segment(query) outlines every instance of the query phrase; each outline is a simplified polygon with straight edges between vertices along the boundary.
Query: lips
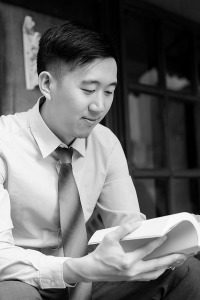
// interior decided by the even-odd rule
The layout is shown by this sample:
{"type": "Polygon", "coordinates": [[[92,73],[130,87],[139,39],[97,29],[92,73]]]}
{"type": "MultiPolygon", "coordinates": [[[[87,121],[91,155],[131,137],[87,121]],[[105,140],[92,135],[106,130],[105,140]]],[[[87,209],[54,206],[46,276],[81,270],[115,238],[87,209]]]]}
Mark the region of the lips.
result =
{"type": "Polygon", "coordinates": [[[83,117],[84,120],[91,122],[95,122],[100,120],[100,117],[96,118],[91,118],[83,117]]]}
{"type": "Polygon", "coordinates": [[[97,124],[100,120],[102,118],[98,117],[100,118],[91,118],[83,117],[82,119],[90,126],[97,124]]]}

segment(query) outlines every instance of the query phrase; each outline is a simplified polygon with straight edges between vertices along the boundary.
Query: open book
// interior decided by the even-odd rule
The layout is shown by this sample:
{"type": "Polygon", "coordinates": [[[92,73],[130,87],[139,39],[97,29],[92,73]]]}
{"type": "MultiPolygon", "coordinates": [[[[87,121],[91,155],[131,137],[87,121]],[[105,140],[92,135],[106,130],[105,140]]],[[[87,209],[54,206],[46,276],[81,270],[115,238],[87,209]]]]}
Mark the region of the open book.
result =
{"type": "MultiPolygon", "coordinates": [[[[181,212],[183,213],[179,213],[156,218],[146,220],[141,222],[141,226],[131,233],[125,236],[120,242],[122,246],[126,252],[133,251],[138,248],[143,246],[149,242],[157,238],[167,235],[167,240],[158,248],[153,251],[150,255],[146,256],[145,260],[162,256],[174,253],[196,254],[200,249],[200,225],[192,214],[185,212],[181,212]]],[[[88,245],[95,245],[101,242],[104,236],[108,233],[117,228],[118,227],[110,227],[112,228],[102,229],[95,232],[89,241],[88,245]]]]}

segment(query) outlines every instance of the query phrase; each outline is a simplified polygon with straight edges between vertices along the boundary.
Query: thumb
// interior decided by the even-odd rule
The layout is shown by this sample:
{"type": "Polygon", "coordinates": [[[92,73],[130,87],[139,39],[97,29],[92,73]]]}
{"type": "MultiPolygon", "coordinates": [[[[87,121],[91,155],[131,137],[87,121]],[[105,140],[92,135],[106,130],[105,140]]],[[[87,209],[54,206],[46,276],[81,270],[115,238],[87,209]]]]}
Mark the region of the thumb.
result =
{"type": "Polygon", "coordinates": [[[106,235],[106,239],[114,241],[119,241],[125,237],[128,234],[132,232],[136,229],[141,225],[142,221],[130,221],[125,224],[120,226],[116,229],[106,235]]]}

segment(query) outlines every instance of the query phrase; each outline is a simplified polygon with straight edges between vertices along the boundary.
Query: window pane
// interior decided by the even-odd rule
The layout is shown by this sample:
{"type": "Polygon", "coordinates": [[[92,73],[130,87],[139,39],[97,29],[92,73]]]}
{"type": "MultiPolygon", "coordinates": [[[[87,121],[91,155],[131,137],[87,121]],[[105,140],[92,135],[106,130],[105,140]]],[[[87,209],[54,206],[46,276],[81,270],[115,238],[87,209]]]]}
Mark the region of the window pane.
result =
{"type": "Polygon", "coordinates": [[[183,103],[172,101],[169,104],[169,117],[168,121],[169,125],[169,141],[170,158],[171,168],[176,169],[190,169],[199,167],[200,149],[200,105],[195,103],[183,103]]]}
{"type": "Polygon", "coordinates": [[[134,182],[138,197],[141,211],[143,213],[148,217],[146,218],[152,218],[168,214],[167,201],[167,180],[162,179],[156,180],[158,179],[134,179],[134,182]]]}
{"type": "Polygon", "coordinates": [[[196,165],[199,169],[200,167],[200,104],[195,103],[197,104],[195,104],[194,115],[194,131],[196,146],[196,151],[194,156],[196,160],[196,165]]]}
{"type": "Polygon", "coordinates": [[[125,52],[126,60],[126,66],[128,82],[140,83],[150,85],[156,85],[158,82],[158,56],[156,50],[156,39],[157,35],[156,33],[157,27],[152,20],[142,18],[135,15],[133,16],[127,13],[124,17],[124,34],[126,53],[125,52]]]}
{"type": "Polygon", "coordinates": [[[199,214],[200,208],[199,201],[200,197],[200,179],[173,179],[171,185],[171,202],[170,207],[171,213],[183,212],[183,211],[196,213],[199,214]]]}
{"type": "Polygon", "coordinates": [[[197,61],[196,61],[198,73],[198,79],[197,86],[198,94],[200,94],[200,36],[198,36],[197,43],[197,61]]]}
{"type": "Polygon", "coordinates": [[[133,93],[129,93],[128,99],[129,109],[130,138],[130,160],[136,168],[160,168],[165,166],[165,149],[164,140],[165,142],[164,133],[164,123],[163,119],[164,105],[162,100],[154,96],[145,94],[133,93]]]}
{"type": "Polygon", "coordinates": [[[192,63],[192,46],[191,39],[188,33],[183,30],[180,30],[174,27],[165,27],[163,41],[164,39],[164,49],[166,61],[166,72],[165,76],[166,80],[166,87],[171,90],[178,91],[190,92],[191,88],[192,68],[193,64],[192,63]]]}

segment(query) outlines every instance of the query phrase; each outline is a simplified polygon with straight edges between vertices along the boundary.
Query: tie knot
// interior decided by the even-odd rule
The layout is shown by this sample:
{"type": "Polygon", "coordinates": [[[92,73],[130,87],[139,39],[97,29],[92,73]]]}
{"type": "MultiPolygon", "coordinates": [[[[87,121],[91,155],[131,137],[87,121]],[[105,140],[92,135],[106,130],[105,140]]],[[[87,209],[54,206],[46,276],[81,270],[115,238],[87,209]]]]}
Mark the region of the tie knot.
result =
{"type": "Polygon", "coordinates": [[[68,148],[58,147],[56,150],[57,155],[59,160],[60,160],[61,163],[65,163],[67,164],[71,163],[72,159],[73,149],[72,147],[68,148]]]}

